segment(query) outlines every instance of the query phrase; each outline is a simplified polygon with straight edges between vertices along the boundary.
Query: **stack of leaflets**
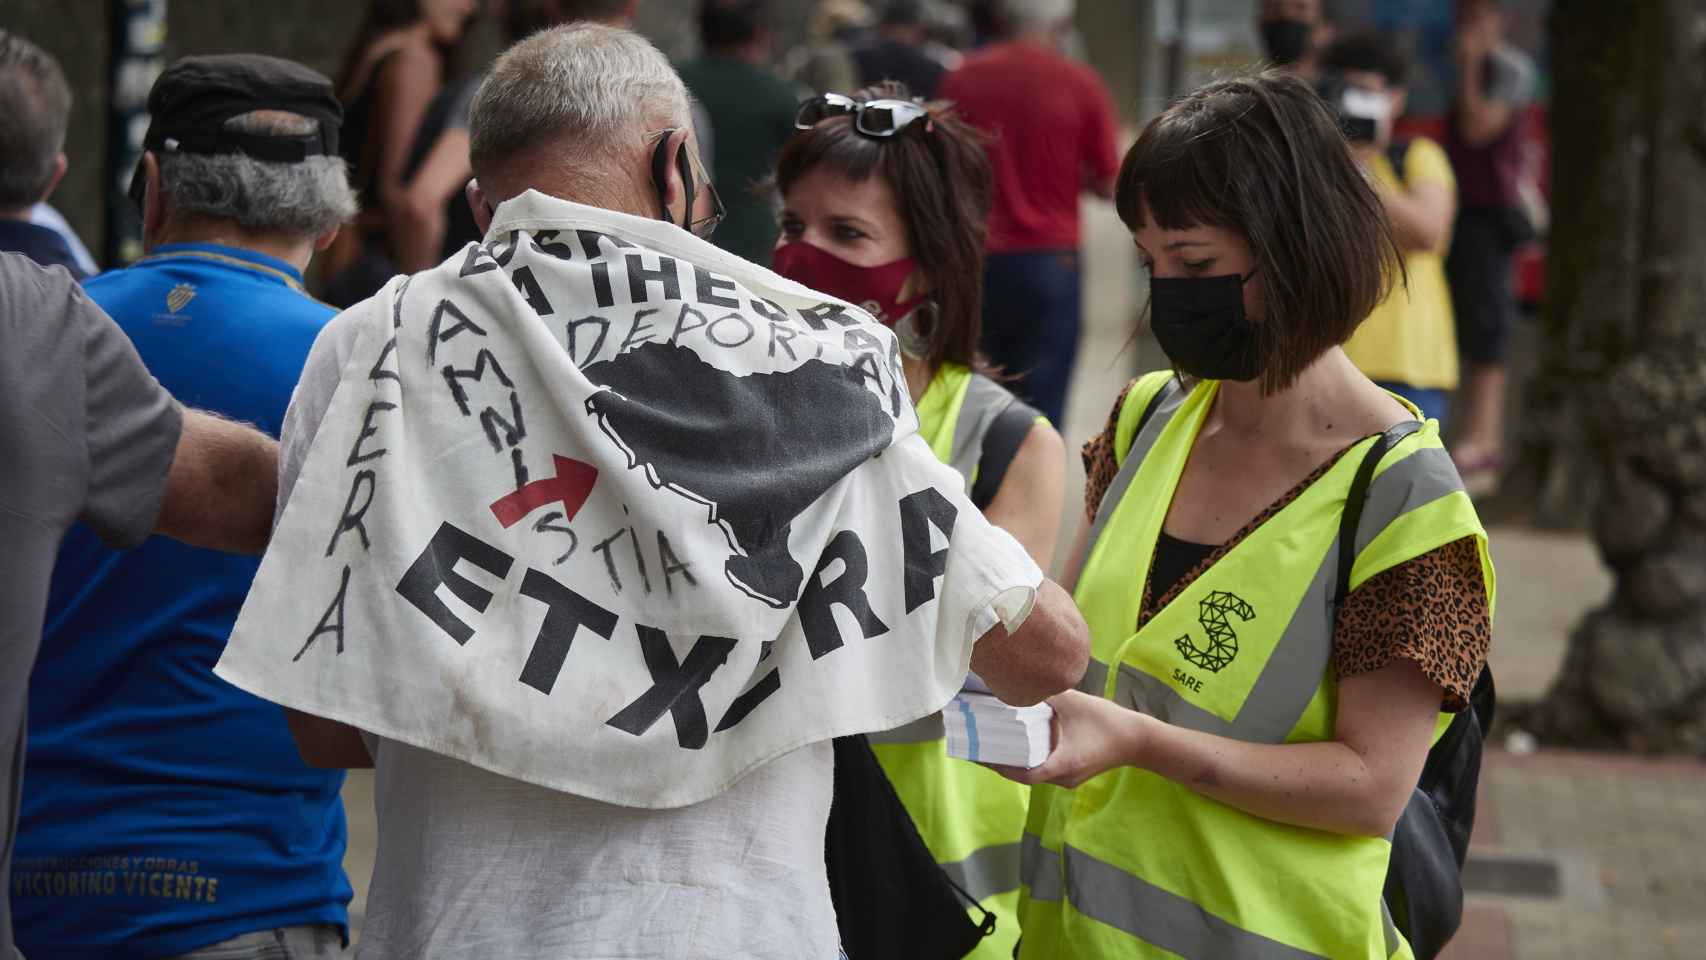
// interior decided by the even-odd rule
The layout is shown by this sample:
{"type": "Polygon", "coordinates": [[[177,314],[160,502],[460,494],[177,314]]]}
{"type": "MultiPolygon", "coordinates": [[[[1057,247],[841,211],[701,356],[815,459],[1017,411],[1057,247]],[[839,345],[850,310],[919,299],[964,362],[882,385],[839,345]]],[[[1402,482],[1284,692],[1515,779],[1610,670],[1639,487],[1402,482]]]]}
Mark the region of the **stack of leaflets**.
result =
{"type": "Polygon", "coordinates": [[[949,756],[977,762],[1033,769],[1043,763],[1051,751],[1052,709],[1045,703],[1024,707],[1008,705],[987,692],[977,692],[967,687],[949,703],[942,713],[949,756]]]}

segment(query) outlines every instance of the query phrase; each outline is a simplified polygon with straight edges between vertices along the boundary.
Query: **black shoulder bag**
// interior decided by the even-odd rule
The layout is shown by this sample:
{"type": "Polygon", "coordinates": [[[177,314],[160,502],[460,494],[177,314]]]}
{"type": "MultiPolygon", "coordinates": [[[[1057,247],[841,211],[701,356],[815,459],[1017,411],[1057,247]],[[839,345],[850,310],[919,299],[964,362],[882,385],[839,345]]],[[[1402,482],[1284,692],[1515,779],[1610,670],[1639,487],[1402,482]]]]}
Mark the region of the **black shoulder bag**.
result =
{"type": "Polygon", "coordinates": [[[886,960],[903,957],[925,960],[955,960],[968,954],[995,929],[996,919],[954,883],[933,858],[863,735],[834,738],[834,789],[826,833],[826,866],[843,949],[851,960],[886,960]],[[970,919],[968,908],[976,908],[983,916],[981,924],[970,919]]]}
{"type": "MultiPolygon", "coordinates": [[[[1445,733],[1430,750],[1416,789],[1394,828],[1384,899],[1396,927],[1405,937],[1418,960],[1433,960],[1456,932],[1461,923],[1463,900],[1461,873],[1473,827],[1483,743],[1492,724],[1496,698],[1490,668],[1484,667],[1471,693],[1469,705],[1455,716],[1445,733]]],[[[1352,483],[1342,517],[1335,611],[1349,593],[1349,582],[1355,558],[1358,523],[1377,464],[1394,446],[1421,426],[1412,420],[1385,432],[1367,452],[1352,483]]]]}

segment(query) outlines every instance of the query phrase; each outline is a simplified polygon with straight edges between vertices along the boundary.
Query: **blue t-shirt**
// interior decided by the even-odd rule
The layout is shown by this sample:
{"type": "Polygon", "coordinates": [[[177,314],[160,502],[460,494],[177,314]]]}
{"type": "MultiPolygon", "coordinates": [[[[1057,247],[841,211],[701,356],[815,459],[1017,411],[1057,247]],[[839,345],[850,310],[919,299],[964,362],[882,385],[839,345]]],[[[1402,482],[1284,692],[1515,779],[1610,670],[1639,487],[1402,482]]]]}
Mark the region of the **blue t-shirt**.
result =
{"type": "Polygon", "coordinates": [[[63,266],[70,272],[73,278],[82,281],[87,276],[64,237],[49,227],[25,221],[0,218],[0,251],[17,252],[45,267],[63,266]]]}
{"type": "MultiPolygon", "coordinates": [[[[279,707],[234,688],[212,674],[260,561],[199,549],[157,536],[127,554],[110,551],[80,524],[65,539],[55,568],[41,652],[31,680],[28,753],[10,893],[18,946],[30,957],[152,957],[178,954],[248,932],[302,923],[345,924],[351,889],[342,869],[347,829],[340,795],[344,774],[303,765],[279,707]]],[[[183,403],[257,425],[275,437],[314,338],[335,312],[303,293],[299,272],[281,260],[240,249],[204,244],[165,245],[135,265],[90,279],[86,293],[121,325],[154,375],[183,403]]]]}

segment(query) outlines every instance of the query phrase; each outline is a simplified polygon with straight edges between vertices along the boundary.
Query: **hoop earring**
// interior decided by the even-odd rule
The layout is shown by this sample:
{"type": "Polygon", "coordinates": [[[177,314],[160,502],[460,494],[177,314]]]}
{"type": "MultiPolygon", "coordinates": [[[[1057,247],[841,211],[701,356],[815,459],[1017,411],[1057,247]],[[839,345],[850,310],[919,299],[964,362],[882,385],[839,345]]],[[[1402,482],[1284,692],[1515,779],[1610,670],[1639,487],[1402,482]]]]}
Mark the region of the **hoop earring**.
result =
{"type": "Polygon", "coordinates": [[[940,325],[939,308],[933,300],[927,300],[894,324],[893,329],[903,352],[918,358],[927,357],[940,325]]]}

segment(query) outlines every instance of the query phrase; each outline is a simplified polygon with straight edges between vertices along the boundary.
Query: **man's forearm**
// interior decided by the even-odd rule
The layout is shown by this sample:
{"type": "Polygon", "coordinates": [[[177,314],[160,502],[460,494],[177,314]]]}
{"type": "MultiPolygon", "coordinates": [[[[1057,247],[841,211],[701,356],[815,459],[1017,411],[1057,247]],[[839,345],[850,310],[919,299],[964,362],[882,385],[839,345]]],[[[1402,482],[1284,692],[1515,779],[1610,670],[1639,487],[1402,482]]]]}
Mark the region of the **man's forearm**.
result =
{"type": "Polygon", "coordinates": [[[202,411],[185,409],[182,433],[169,475],[167,489],[155,531],[193,545],[239,553],[259,553],[267,544],[277,492],[278,444],[257,429],[202,411]]]}
{"type": "Polygon", "coordinates": [[[1077,684],[1087,667],[1089,652],[1088,628],[1068,593],[1051,580],[1043,579],[1032,610],[1023,623],[1011,633],[999,625],[980,638],[973,650],[972,667],[998,698],[1012,705],[1030,705],[1077,684]]]}

